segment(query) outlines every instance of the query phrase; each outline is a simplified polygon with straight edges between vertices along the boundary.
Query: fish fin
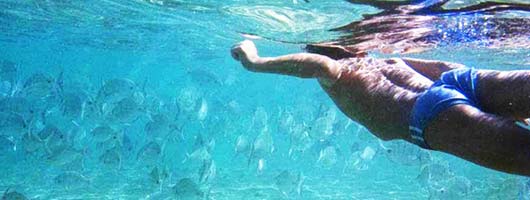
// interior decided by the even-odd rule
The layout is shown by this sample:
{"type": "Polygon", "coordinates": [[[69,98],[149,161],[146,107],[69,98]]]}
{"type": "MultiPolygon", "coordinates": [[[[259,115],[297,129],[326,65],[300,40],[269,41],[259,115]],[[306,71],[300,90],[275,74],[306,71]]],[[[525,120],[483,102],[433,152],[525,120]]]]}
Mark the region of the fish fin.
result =
{"type": "Polygon", "coordinates": [[[249,155],[247,163],[247,167],[249,167],[251,163],[254,152],[254,146],[255,145],[251,144],[249,155]]]}
{"type": "Polygon", "coordinates": [[[146,93],[147,95],[147,89],[146,91],[147,86],[146,88],[149,78],[147,77],[145,77],[144,82],[143,82],[141,87],[141,91],[145,97],[146,93]]]}
{"type": "Polygon", "coordinates": [[[258,164],[257,171],[258,175],[259,175],[263,174],[264,168],[265,170],[266,160],[264,158],[260,158],[259,160],[258,158],[258,164]]]}
{"type": "Polygon", "coordinates": [[[231,159],[231,161],[234,161],[239,155],[238,151],[237,153],[236,151],[235,153],[231,159]]]}
{"type": "Polygon", "coordinates": [[[302,192],[303,186],[303,182],[304,182],[306,177],[304,176],[302,172],[299,172],[298,177],[299,175],[299,179],[296,192],[298,193],[296,194],[300,197],[302,192]]]}
{"type": "Polygon", "coordinates": [[[20,80],[16,80],[14,84],[11,87],[11,92],[9,96],[11,96],[11,97],[15,96],[22,91],[22,84],[20,80]]]}
{"type": "Polygon", "coordinates": [[[13,145],[13,151],[16,151],[17,149],[17,145],[15,140],[13,136],[9,136],[8,138],[7,136],[7,140],[9,140],[13,145]]]}
{"type": "Polygon", "coordinates": [[[185,163],[190,159],[191,155],[186,151],[185,154],[185,159],[181,162],[184,163],[185,163]]]}
{"type": "Polygon", "coordinates": [[[64,70],[61,70],[61,71],[58,76],[56,80],[55,81],[55,89],[59,97],[62,98],[64,97],[64,70]]]}
{"type": "MultiPolygon", "coordinates": [[[[5,197],[8,192],[13,188],[11,187],[7,187],[7,189],[5,190],[3,195],[1,196],[5,197]]],[[[3,198],[2,197],[2,199],[3,199],[3,198]]]]}

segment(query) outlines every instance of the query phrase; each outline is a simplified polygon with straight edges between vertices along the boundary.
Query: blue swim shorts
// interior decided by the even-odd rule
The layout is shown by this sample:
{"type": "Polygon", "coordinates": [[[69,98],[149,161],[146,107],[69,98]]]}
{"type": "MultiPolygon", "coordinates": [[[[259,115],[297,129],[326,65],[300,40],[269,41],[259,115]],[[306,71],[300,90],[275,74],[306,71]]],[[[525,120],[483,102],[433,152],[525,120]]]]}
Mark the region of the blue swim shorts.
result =
{"type": "Polygon", "coordinates": [[[454,105],[461,104],[471,105],[480,109],[478,99],[476,94],[477,82],[477,74],[475,69],[471,68],[458,68],[442,73],[440,79],[434,83],[431,87],[418,97],[412,110],[410,120],[409,129],[413,143],[425,149],[432,149],[426,142],[424,138],[424,130],[427,126],[429,122],[433,120],[439,113],[454,105]]]}

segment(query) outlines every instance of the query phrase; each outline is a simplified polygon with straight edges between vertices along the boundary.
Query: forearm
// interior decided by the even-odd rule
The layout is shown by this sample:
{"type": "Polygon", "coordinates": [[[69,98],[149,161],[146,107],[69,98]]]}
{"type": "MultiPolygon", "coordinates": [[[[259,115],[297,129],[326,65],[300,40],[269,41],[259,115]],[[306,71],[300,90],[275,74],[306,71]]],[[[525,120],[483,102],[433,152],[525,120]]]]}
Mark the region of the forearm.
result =
{"type": "Polygon", "coordinates": [[[246,69],[256,72],[281,74],[305,78],[317,78],[324,84],[331,84],[338,80],[341,74],[341,68],[337,61],[325,56],[317,54],[305,53],[292,54],[284,56],[274,57],[260,57],[256,48],[252,41],[246,40],[232,47],[231,52],[233,58],[241,62],[246,69]]]}
{"type": "Polygon", "coordinates": [[[325,76],[330,68],[337,68],[334,66],[330,67],[330,65],[336,65],[335,61],[328,57],[316,54],[304,53],[300,53],[296,54],[292,54],[284,56],[274,57],[262,57],[256,56],[255,58],[251,58],[247,61],[242,63],[247,69],[255,72],[272,73],[281,74],[299,77],[304,78],[316,78],[325,76]]]}

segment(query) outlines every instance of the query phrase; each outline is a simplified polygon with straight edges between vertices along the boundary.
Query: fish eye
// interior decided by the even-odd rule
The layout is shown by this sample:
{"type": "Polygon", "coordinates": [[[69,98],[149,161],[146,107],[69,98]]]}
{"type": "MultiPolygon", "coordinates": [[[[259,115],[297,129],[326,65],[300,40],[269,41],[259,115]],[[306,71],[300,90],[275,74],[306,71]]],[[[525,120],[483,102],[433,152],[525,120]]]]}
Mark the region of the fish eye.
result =
{"type": "Polygon", "coordinates": [[[388,152],[386,153],[391,153],[393,151],[390,149],[385,150],[388,152]]]}

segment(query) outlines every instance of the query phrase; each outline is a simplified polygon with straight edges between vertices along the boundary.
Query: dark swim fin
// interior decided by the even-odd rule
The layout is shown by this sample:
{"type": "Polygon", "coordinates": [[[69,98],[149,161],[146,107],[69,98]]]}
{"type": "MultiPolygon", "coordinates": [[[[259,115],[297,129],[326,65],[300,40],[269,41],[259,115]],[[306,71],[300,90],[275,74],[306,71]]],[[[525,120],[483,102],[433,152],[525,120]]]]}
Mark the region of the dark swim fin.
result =
{"type": "Polygon", "coordinates": [[[384,13],[392,12],[402,13],[426,15],[433,14],[463,14],[478,13],[511,10],[530,11],[530,4],[526,3],[513,3],[505,2],[487,1],[468,6],[451,9],[447,9],[442,7],[451,0],[411,0],[395,1],[373,0],[346,0],[352,3],[368,5],[384,10],[384,13]],[[413,7],[405,7],[409,5],[413,7]]]}
{"type": "Polygon", "coordinates": [[[507,3],[499,2],[487,1],[483,2],[469,6],[451,9],[447,9],[443,8],[443,4],[434,4],[419,10],[411,14],[450,14],[452,13],[460,15],[465,14],[481,13],[488,12],[495,12],[509,10],[514,10],[525,11],[530,12],[530,4],[526,3],[507,3]]]}
{"type": "Polygon", "coordinates": [[[347,0],[348,2],[358,4],[362,4],[372,6],[380,9],[387,10],[393,10],[398,7],[404,5],[408,5],[419,0],[415,0],[395,1],[390,1],[370,0],[347,0]]]}
{"type": "Polygon", "coordinates": [[[421,7],[419,8],[426,7],[435,6],[439,5],[440,6],[448,2],[450,0],[412,0],[394,1],[372,0],[348,0],[348,2],[352,3],[368,5],[381,9],[386,10],[394,10],[399,7],[401,6],[410,5],[418,5],[421,7]]]}

